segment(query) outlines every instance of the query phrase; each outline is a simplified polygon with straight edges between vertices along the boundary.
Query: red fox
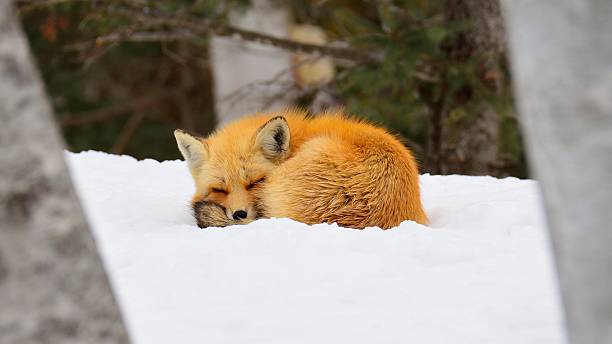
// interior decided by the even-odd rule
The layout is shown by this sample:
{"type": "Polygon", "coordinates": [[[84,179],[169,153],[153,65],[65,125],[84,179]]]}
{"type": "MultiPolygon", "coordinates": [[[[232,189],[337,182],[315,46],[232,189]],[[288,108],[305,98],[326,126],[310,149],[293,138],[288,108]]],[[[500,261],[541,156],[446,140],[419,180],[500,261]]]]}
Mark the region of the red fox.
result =
{"type": "Polygon", "coordinates": [[[404,219],[426,224],[428,220],[421,204],[417,164],[409,150],[393,136],[384,130],[360,120],[352,119],[340,113],[330,113],[311,118],[299,110],[288,110],[280,112],[254,115],[237,120],[206,138],[198,138],[178,129],[174,132],[179,149],[187,162],[197,188],[192,200],[193,211],[199,227],[221,227],[236,224],[246,224],[258,218],[285,217],[309,224],[334,222],[341,226],[355,228],[375,226],[387,229],[399,225],[404,219]]]}

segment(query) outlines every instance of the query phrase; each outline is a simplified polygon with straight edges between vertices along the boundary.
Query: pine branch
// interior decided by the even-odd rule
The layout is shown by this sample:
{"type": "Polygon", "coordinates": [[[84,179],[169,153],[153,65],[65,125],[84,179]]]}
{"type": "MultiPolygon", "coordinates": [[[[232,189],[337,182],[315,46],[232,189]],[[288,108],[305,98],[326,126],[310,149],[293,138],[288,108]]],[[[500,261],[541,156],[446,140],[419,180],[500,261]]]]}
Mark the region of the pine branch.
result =
{"type": "MultiPolygon", "coordinates": [[[[104,3],[108,5],[108,12],[119,14],[130,19],[138,21],[149,26],[167,26],[179,30],[182,34],[175,33],[170,34],[146,35],[141,31],[135,40],[152,40],[156,37],[162,39],[185,39],[184,35],[190,32],[197,34],[206,34],[211,33],[218,36],[232,38],[247,42],[253,42],[274,47],[295,53],[316,54],[362,63],[379,63],[382,58],[378,55],[351,48],[316,44],[302,43],[292,40],[243,29],[227,24],[216,22],[203,18],[186,15],[179,15],[160,10],[147,7],[140,7],[124,4],[116,5],[102,1],[96,1],[97,4],[104,3]]],[[[101,39],[102,42],[109,40],[130,40],[130,33],[126,33],[124,37],[106,37],[101,39]]]]}
{"type": "MultiPolygon", "coordinates": [[[[134,1],[90,0],[89,5],[105,8],[108,12],[121,15],[132,20],[138,21],[149,26],[165,26],[172,27],[176,31],[166,32],[129,32],[118,34],[110,34],[100,37],[96,40],[96,44],[104,44],[127,41],[142,42],[188,40],[196,40],[198,35],[211,33],[217,36],[231,38],[246,42],[253,42],[270,46],[294,53],[313,54],[333,57],[339,59],[362,63],[380,63],[382,59],[380,55],[352,48],[329,45],[323,45],[297,42],[293,40],[274,36],[240,28],[227,24],[199,17],[182,14],[176,14],[150,7],[134,1]]],[[[44,6],[52,6],[60,3],[77,2],[86,2],[86,0],[17,0],[17,6],[22,10],[44,6]]]]}
{"type": "Polygon", "coordinates": [[[27,11],[43,7],[49,7],[60,4],[64,3],[73,2],[86,2],[89,0],[15,0],[14,3],[15,7],[20,11],[27,11]]]}

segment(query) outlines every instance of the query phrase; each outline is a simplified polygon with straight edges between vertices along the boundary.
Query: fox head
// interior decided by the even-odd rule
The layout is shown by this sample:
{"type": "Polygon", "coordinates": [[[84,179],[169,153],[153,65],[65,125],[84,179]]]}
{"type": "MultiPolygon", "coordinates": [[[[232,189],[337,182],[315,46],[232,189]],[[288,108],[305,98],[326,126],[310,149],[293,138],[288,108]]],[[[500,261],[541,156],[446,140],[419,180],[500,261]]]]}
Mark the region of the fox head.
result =
{"type": "MultiPolygon", "coordinates": [[[[221,130],[206,138],[195,137],[181,130],[174,131],[178,147],[187,164],[195,182],[196,190],[192,203],[195,213],[200,209],[202,204],[215,205],[224,212],[228,220],[243,221],[251,221],[260,216],[258,205],[258,192],[265,183],[268,175],[276,166],[286,159],[289,153],[290,131],[286,119],[279,116],[270,119],[262,125],[258,126],[248,121],[240,121],[221,130]]],[[[206,226],[197,221],[201,227],[206,226]]],[[[197,220],[199,215],[195,214],[197,220]]]]}

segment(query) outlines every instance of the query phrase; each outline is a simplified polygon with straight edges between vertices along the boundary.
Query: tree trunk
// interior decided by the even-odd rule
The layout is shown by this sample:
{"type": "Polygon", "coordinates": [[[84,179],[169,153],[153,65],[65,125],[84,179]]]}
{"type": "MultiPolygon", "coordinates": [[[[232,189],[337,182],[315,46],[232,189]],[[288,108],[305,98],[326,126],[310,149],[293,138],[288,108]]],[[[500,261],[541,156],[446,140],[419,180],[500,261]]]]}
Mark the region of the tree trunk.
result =
{"type": "MultiPolygon", "coordinates": [[[[282,108],[288,105],[284,96],[287,92],[287,83],[292,82],[290,70],[290,54],[271,47],[263,46],[255,43],[241,42],[231,38],[215,37],[211,40],[211,58],[215,90],[215,110],[220,127],[247,114],[256,112],[282,108]]],[[[279,37],[287,37],[290,23],[289,12],[284,6],[279,7],[268,0],[256,0],[250,8],[243,14],[232,14],[230,20],[236,26],[279,37]]]]}
{"type": "Polygon", "coordinates": [[[99,257],[71,183],[64,160],[61,141],[38,75],[32,63],[24,36],[17,23],[11,7],[11,1],[0,1],[0,120],[2,124],[0,128],[0,343],[128,343],[128,338],[99,257]]]}
{"type": "Polygon", "coordinates": [[[612,343],[612,208],[612,42],[609,37],[612,30],[612,2],[608,0],[574,1],[539,0],[515,0],[505,2],[505,11],[509,32],[513,72],[523,127],[530,159],[542,186],[565,307],[570,342],[574,344],[601,343],[612,343]]]}
{"type": "MultiPolygon", "coordinates": [[[[453,112],[470,102],[474,90],[468,88],[452,92],[447,91],[440,104],[434,107],[432,115],[431,150],[434,162],[434,172],[444,174],[455,173],[475,175],[494,174],[498,159],[498,148],[500,121],[501,115],[486,101],[471,105],[472,110],[460,121],[453,120],[453,112]]],[[[458,63],[465,63],[475,61],[478,65],[478,76],[493,95],[498,95],[506,83],[501,72],[500,58],[504,53],[504,29],[498,0],[478,0],[474,1],[448,0],[446,16],[449,23],[461,23],[470,25],[469,29],[461,32],[448,49],[450,59],[458,63]]]]}

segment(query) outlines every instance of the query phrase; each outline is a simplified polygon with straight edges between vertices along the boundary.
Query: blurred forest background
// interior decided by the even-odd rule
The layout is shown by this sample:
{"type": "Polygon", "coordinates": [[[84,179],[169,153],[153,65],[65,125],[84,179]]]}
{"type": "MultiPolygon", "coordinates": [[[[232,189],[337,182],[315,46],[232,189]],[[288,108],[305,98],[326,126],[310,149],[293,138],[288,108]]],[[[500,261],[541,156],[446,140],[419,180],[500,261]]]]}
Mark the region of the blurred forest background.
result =
{"type": "Polygon", "coordinates": [[[422,172],[527,177],[527,170],[521,138],[514,109],[505,49],[505,36],[498,0],[328,0],[298,0],[284,1],[262,0],[19,0],[17,6],[69,149],[73,151],[92,149],[161,160],[180,158],[171,131],[180,127],[204,136],[232,116],[232,102],[244,102],[242,108],[254,111],[280,105],[295,104],[314,112],[330,107],[344,107],[346,112],[380,124],[402,137],[420,161],[422,172]],[[267,47],[263,60],[239,60],[258,51],[252,46],[267,47]],[[225,82],[232,74],[245,82],[225,82]],[[251,71],[258,73],[254,83],[248,76],[251,71]],[[247,102],[255,94],[261,95],[257,102],[247,102]],[[232,47],[218,39],[231,41],[232,47]]]}

